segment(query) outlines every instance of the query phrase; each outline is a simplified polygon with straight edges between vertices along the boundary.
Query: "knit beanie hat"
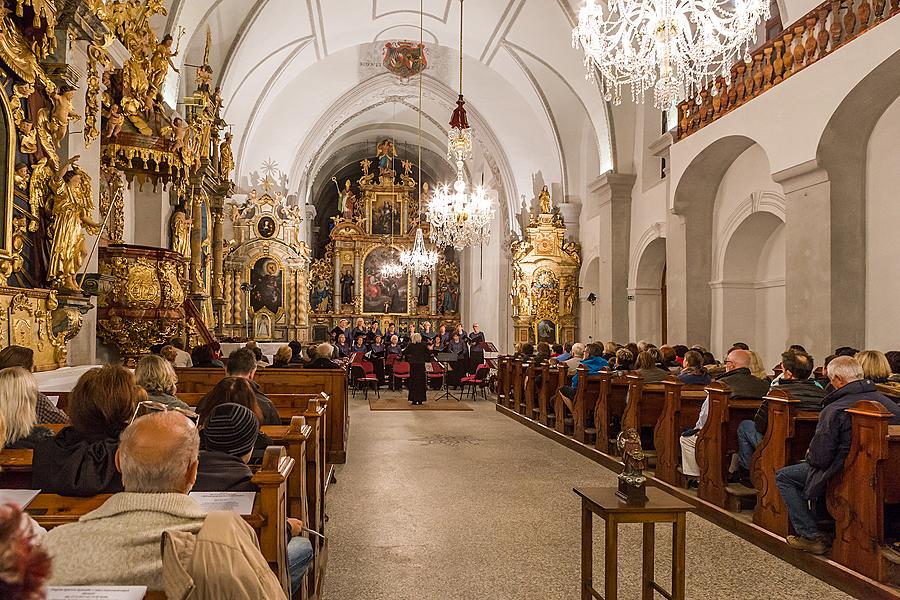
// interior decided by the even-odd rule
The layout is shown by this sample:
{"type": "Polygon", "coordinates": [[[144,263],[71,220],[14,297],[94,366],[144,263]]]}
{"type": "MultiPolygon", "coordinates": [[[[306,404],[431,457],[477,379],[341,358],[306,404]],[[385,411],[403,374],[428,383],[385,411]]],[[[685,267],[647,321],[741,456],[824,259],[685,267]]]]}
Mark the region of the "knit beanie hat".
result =
{"type": "Polygon", "coordinates": [[[202,433],[206,449],[210,451],[222,452],[234,456],[242,457],[253,449],[259,432],[259,423],[257,418],[251,410],[241,405],[233,403],[226,403],[215,407],[211,412],[202,433]]]}

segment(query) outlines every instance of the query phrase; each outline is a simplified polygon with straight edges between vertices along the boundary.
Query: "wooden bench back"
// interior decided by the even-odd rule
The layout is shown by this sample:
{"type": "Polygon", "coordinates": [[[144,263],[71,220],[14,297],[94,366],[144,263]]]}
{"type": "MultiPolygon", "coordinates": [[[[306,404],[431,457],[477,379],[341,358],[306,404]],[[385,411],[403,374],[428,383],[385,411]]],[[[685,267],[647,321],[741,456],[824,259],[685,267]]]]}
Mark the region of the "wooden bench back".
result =
{"type": "Polygon", "coordinates": [[[883,554],[886,545],[885,534],[885,505],[900,504],[900,426],[889,426],[892,414],[876,401],[862,401],[846,411],[851,414],[852,428],[851,447],[842,471],[833,478],[829,485],[827,501],[829,511],[835,519],[835,534],[831,556],[833,560],[880,582],[887,582],[892,567],[883,554]]]}
{"type": "Polygon", "coordinates": [[[662,383],[645,383],[642,377],[638,375],[628,375],[626,379],[628,383],[627,402],[622,417],[622,429],[634,428],[639,431],[642,427],[651,427],[655,425],[663,411],[665,400],[665,389],[662,383]]]}
{"type": "Polygon", "coordinates": [[[737,427],[742,420],[753,418],[763,399],[730,398],[731,390],[722,382],[712,382],[706,389],[709,399],[709,410],[707,422],[698,434],[696,445],[696,458],[700,473],[698,496],[702,499],[724,508],[728,505],[729,496],[726,489],[727,481],[728,456],[737,449],[737,427]]]}
{"type": "Polygon", "coordinates": [[[600,372],[601,384],[595,411],[595,420],[597,431],[596,449],[608,454],[614,452],[613,445],[609,442],[614,432],[611,426],[614,419],[621,419],[625,409],[625,402],[628,390],[628,385],[626,377],[618,377],[612,372],[600,372]]]}
{"type": "Polygon", "coordinates": [[[780,536],[787,536],[789,532],[789,522],[786,506],[776,485],[775,478],[778,470],[788,465],[794,464],[802,460],[808,448],[818,422],[819,412],[798,409],[799,401],[791,398],[789,392],[775,388],[766,396],[768,417],[766,432],[758,444],[751,463],[751,478],[757,491],[757,501],[753,517],[754,523],[780,536]]]}
{"type": "Polygon", "coordinates": [[[686,385],[676,379],[663,381],[664,395],[663,406],[654,429],[654,444],[657,456],[654,477],[673,485],[680,485],[680,475],[678,471],[680,448],[679,438],[686,429],[693,428],[699,416],[702,404],[706,397],[706,393],[702,386],[692,386],[686,385]]]}

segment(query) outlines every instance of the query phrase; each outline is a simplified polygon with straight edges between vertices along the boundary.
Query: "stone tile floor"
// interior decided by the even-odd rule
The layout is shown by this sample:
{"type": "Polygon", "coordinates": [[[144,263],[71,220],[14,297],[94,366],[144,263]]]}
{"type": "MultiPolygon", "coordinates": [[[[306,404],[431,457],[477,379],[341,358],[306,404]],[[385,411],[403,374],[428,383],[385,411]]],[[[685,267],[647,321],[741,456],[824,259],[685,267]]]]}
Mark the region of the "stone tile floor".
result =
{"type": "MultiPolygon", "coordinates": [[[[477,401],[474,412],[372,412],[360,397],[351,400],[348,462],[337,471],[338,482],[329,491],[327,511],[329,515],[330,556],[325,585],[325,600],[579,599],[580,547],[580,505],[571,488],[578,486],[616,485],[613,473],[496,412],[492,402],[477,401]]],[[[702,519],[689,514],[687,544],[687,597],[694,599],[743,599],[814,598],[818,600],[849,598],[845,594],[702,519]]],[[[619,598],[640,598],[640,525],[620,526],[619,598]]],[[[657,581],[669,580],[670,528],[657,526],[657,581]]],[[[603,534],[600,520],[595,523],[595,587],[602,588],[603,534]]]]}

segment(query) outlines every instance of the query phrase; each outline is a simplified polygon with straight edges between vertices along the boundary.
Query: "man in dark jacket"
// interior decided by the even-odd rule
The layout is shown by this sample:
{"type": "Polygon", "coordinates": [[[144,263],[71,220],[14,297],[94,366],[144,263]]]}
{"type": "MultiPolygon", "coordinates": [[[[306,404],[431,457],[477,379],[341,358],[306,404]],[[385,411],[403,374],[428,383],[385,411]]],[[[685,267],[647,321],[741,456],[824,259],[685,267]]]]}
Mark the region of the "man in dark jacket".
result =
{"type": "Polygon", "coordinates": [[[727,385],[731,391],[730,398],[761,398],[768,392],[769,383],[765,380],[753,376],[749,368],[751,357],[747,350],[737,348],[731,350],[726,358],[725,366],[726,372],[719,376],[717,380],[727,385]]]}
{"type": "Polygon", "coordinates": [[[243,348],[233,351],[229,356],[228,363],[226,369],[226,374],[231,377],[242,377],[249,381],[255,392],[257,402],[263,414],[263,421],[260,425],[281,425],[281,420],[277,411],[269,398],[261,392],[259,385],[253,380],[257,369],[257,360],[255,355],[249,348],[243,348]]]}
{"type": "Polygon", "coordinates": [[[324,343],[316,346],[314,353],[311,349],[310,354],[311,361],[303,366],[304,368],[311,369],[341,369],[342,367],[330,359],[333,352],[333,347],[329,343],[324,343]]]}
{"type": "MultiPolygon", "coordinates": [[[[782,354],[782,377],[771,385],[770,391],[778,389],[789,393],[792,398],[799,401],[797,408],[802,410],[821,411],[826,393],[823,387],[815,380],[809,379],[814,369],[814,359],[805,352],[788,350],[782,354]]],[[[737,430],[739,463],[742,470],[741,480],[748,479],[752,455],[767,429],[768,415],[768,402],[764,399],[753,420],[745,420],[740,423],[737,430]]]]}
{"type": "Polygon", "coordinates": [[[890,424],[900,424],[900,407],[892,400],[876,391],[875,385],[864,377],[862,367],[854,357],[842,356],[832,360],[827,367],[827,375],[834,389],[825,399],[818,423],[804,462],[782,468],[777,472],[776,483],[787,507],[791,524],[796,534],[787,536],[787,542],[790,546],[815,554],[827,553],[829,543],[818,527],[816,514],[810,508],[810,503],[814,503],[824,495],[830,478],[841,470],[851,445],[851,419],[846,410],[862,400],[869,400],[879,402],[894,415],[890,424]]]}
{"type": "Polygon", "coordinates": [[[247,464],[250,458],[259,433],[259,425],[256,417],[250,409],[234,403],[225,403],[215,407],[209,416],[205,426],[200,433],[201,447],[197,477],[192,491],[257,491],[257,486],[252,483],[253,472],[247,464]]]}

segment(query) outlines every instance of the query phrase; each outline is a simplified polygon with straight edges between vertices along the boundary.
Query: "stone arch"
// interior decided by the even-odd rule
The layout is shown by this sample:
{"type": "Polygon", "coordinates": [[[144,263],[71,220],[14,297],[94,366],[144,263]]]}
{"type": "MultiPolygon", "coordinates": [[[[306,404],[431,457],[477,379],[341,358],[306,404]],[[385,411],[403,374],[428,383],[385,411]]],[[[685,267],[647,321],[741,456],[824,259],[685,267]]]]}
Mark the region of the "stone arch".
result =
{"type": "Polygon", "coordinates": [[[785,346],[787,335],[785,291],[785,227],[784,212],[772,206],[760,207],[748,199],[735,210],[717,250],[716,278],[711,282],[713,307],[712,336],[711,348],[714,354],[723,355],[734,341],[744,341],[760,354],[765,362],[774,364],[785,346]]]}
{"type": "Polygon", "coordinates": [[[633,261],[634,267],[632,282],[628,292],[631,299],[629,307],[631,328],[630,332],[632,340],[645,339],[657,344],[665,343],[667,339],[666,325],[667,321],[666,290],[666,238],[662,236],[660,228],[654,227],[650,231],[656,231],[657,235],[649,239],[642,247],[638,259],[633,261]]]}
{"type": "Polygon", "coordinates": [[[873,130],[881,117],[900,96],[900,51],[897,51],[874,69],[854,87],[837,108],[823,131],[817,150],[817,164],[826,170],[830,181],[831,317],[831,339],[834,345],[852,345],[862,348],[865,344],[867,265],[867,181],[868,146],[873,130]]]}
{"type": "Polygon", "coordinates": [[[738,157],[757,142],[743,135],[720,138],[696,155],[676,183],[671,217],[667,232],[667,258],[677,276],[668,280],[669,320],[669,337],[675,342],[708,346],[710,341],[711,303],[709,284],[712,269],[715,205],[720,185],[726,173],[738,157]]]}

